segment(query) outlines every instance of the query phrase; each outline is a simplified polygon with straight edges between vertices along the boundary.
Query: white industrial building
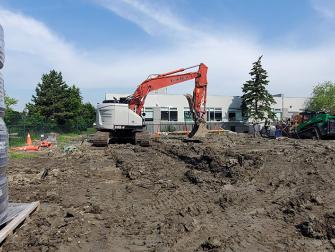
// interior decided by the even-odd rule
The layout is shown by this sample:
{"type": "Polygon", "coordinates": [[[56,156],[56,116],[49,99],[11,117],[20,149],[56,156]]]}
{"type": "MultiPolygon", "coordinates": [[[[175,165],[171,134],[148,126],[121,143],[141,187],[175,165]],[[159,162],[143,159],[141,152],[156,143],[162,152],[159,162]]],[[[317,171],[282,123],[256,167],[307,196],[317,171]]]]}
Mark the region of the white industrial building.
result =
{"type": "MultiPolygon", "coordinates": [[[[187,100],[183,95],[161,94],[154,93],[147,96],[145,103],[144,114],[145,112],[145,120],[148,125],[170,125],[179,126],[177,129],[183,129],[182,127],[192,124],[192,119],[187,100]]],[[[224,127],[235,131],[239,124],[243,123],[241,108],[241,98],[238,96],[229,96],[209,95],[207,98],[207,121],[209,124],[218,125],[215,127],[224,127]]],[[[286,97],[283,95],[274,95],[275,103],[272,108],[276,115],[277,119],[283,119],[291,117],[294,114],[304,111],[308,100],[308,98],[302,97],[286,97]]],[[[112,100],[116,98],[128,96],[124,94],[117,94],[107,93],[105,99],[108,100],[112,100]]]]}

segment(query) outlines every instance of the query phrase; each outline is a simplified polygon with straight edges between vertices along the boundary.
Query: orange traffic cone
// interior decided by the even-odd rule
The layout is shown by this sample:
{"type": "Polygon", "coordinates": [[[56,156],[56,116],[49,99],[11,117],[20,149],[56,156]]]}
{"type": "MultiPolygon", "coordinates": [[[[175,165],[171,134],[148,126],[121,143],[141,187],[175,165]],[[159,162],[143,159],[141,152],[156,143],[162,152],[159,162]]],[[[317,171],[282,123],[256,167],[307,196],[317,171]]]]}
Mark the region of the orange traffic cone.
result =
{"type": "Polygon", "coordinates": [[[28,131],[27,135],[27,139],[26,143],[28,146],[32,145],[32,142],[30,134],[28,131]]]}

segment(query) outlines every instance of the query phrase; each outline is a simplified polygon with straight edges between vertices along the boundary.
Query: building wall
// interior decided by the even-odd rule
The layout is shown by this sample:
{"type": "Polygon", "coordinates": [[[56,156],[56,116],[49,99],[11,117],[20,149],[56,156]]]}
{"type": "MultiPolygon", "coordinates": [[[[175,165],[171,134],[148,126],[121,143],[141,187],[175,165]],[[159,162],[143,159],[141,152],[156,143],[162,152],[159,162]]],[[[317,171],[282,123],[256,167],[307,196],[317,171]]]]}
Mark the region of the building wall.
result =
{"type": "MultiPolygon", "coordinates": [[[[167,115],[166,110],[170,113],[172,121],[174,121],[177,113],[177,122],[186,122],[191,121],[184,117],[184,112],[189,110],[188,107],[188,103],[186,99],[183,95],[159,94],[151,94],[146,97],[144,112],[153,119],[146,118],[156,124],[167,122],[168,123],[169,121],[162,120],[162,115],[167,115]]],[[[207,119],[211,122],[242,122],[241,103],[241,98],[238,96],[217,96],[209,95],[207,98],[207,108],[208,114],[207,119]],[[219,116],[221,112],[222,116],[219,116]]],[[[283,119],[291,117],[295,113],[299,113],[305,109],[308,99],[303,97],[286,97],[283,95],[274,95],[275,103],[272,108],[276,114],[278,119],[283,119]]],[[[128,96],[127,94],[115,94],[107,93],[105,99],[108,100],[112,100],[116,98],[128,96]]]]}

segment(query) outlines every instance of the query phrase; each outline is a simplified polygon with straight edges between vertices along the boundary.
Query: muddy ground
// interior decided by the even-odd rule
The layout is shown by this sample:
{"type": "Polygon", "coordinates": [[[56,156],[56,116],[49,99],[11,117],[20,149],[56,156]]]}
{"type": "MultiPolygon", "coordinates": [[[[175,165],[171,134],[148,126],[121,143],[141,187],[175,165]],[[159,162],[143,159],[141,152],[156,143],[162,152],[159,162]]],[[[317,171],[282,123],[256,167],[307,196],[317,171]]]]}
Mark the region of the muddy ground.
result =
{"type": "Polygon", "coordinates": [[[108,148],[96,149],[87,144],[79,145],[77,151],[67,154],[56,150],[50,155],[43,154],[38,158],[12,159],[7,167],[10,186],[10,201],[15,202],[41,201],[41,207],[24,225],[5,241],[2,247],[4,251],[153,251],[161,252],[174,251],[335,251],[335,141],[287,140],[254,139],[249,135],[226,134],[211,136],[202,143],[184,142],[182,137],[156,138],[151,147],[134,146],[129,144],[113,145],[108,148]],[[40,178],[43,172],[47,171],[45,178],[40,178]]]}

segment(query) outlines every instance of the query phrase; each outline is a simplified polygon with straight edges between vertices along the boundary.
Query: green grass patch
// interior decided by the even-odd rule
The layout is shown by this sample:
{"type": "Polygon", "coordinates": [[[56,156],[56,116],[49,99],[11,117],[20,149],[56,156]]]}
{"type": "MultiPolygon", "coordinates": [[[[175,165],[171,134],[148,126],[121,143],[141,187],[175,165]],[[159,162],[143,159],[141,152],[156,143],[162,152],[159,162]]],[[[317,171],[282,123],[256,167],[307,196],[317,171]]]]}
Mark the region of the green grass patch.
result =
{"type": "MultiPolygon", "coordinates": [[[[62,145],[71,143],[79,140],[79,142],[82,138],[95,133],[97,129],[93,128],[89,128],[85,130],[85,131],[73,133],[61,133],[57,136],[57,140],[58,144],[62,145]]],[[[14,147],[22,146],[26,145],[26,132],[15,131],[15,129],[11,129],[11,133],[9,137],[9,145],[11,148],[14,147]]],[[[45,133],[41,132],[35,132],[31,131],[30,134],[33,141],[36,140],[40,140],[40,135],[45,133]]]]}
{"type": "Polygon", "coordinates": [[[93,134],[97,131],[96,130],[95,128],[89,128],[85,131],[83,131],[79,133],[65,133],[58,135],[57,140],[57,142],[61,144],[65,144],[69,143],[73,141],[77,141],[82,139],[83,136],[85,136],[93,134]]]}
{"type": "MultiPolygon", "coordinates": [[[[22,135],[15,135],[9,136],[9,146],[11,147],[15,147],[22,146],[26,145],[26,134],[22,135]]],[[[33,141],[36,140],[40,139],[40,135],[38,134],[32,134],[31,132],[31,137],[33,141]]]]}
{"type": "Polygon", "coordinates": [[[84,131],[83,130],[82,135],[90,135],[96,133],[96,128],[87,128],[86,131],[84,131]]]}
{"type": "Polygon", "coordinates": [[[9,152],[9,158],[12,159],[27,159],[34,158],[38,157],[38,154],[37,153],[23,152],[9,152]]]}
{"type": "Polygon", "coordinates": [[[80,139],[81,135],[80,134],[72,133],[65,133],[67,134],[62,134],[58,135],[57,140],[58,143],[68,143],[72,141],[74,141],[80,139]]]}
{"type": "Polygon", "coordinates": [[[22,146],[26,144],[26,140],[23,138],[11,138],[10,136],[9,141],[9,146],[11,147],[15,147],[22,146]]]}

